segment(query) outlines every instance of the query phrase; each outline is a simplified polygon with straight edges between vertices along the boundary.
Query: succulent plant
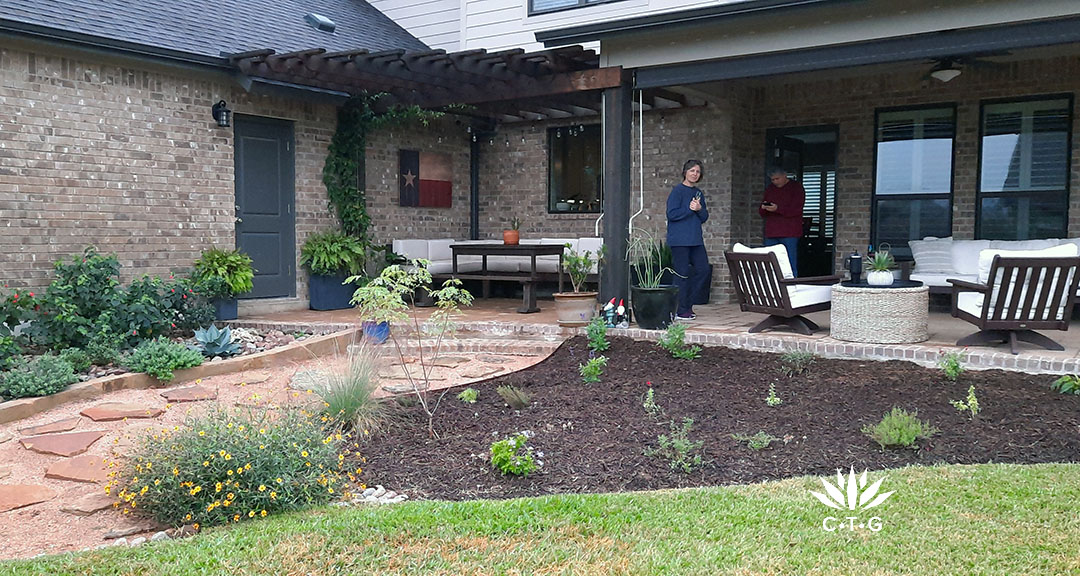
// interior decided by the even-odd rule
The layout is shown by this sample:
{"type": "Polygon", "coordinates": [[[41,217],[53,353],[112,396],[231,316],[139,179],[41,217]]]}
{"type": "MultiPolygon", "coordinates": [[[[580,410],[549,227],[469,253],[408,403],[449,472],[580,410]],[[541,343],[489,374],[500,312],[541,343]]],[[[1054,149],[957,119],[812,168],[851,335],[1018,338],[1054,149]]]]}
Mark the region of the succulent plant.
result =
{"type": "Polygon", "coordinates": [[[212,324],[206,328],[196,329],[195,334],[196,339],[201,345],[203,354],[208,357],[233,355],[239,353],[239,346],[232,341],[231,329],[227,326],[223,329],[219,329],[212,324]]]}
{"type": "Polygon", "coordinates": [[[888,251],[877,251],[867,258],[867,267],[872,271],[889,271],[895,264],[894,258],[888,251]]]}

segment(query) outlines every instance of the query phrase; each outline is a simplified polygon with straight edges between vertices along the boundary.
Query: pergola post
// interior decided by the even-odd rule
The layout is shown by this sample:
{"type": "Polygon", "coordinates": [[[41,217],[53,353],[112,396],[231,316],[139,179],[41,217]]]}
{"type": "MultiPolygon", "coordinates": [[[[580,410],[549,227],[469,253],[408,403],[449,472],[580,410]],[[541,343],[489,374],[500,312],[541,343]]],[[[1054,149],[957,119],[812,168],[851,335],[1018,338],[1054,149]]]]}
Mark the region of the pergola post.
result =
{"type": "Polygon", "coordinates": [[[629,291],[629,264],[626,258],[628,240],[627,236],[630,214],[631,164],[632,87],[629,73],[623,71],[621,85],[603,90],[603,114],[602,118],[603,136],[603,233],[606,258],[601,269],[601,299],[617,298],[627,299],[629,291]]]}

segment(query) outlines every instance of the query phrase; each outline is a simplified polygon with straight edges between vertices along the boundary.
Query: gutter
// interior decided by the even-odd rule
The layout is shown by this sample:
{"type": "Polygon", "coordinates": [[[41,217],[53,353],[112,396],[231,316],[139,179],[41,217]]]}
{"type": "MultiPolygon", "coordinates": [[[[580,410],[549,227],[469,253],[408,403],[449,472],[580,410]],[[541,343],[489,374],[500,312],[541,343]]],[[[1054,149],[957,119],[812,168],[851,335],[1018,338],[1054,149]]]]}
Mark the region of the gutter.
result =
{"type": "Polygon", "coordinates": [[[664,13],[537,32],[535,34],[536,41],[544,43],[545,47],[549,47],[590,42],[637,32],[641,32],[656,28],[669,28],[700,24],[713,20],[806,8],[826,4],[834,4],[859,0],[744,0],[710,7],[664,13]]]}

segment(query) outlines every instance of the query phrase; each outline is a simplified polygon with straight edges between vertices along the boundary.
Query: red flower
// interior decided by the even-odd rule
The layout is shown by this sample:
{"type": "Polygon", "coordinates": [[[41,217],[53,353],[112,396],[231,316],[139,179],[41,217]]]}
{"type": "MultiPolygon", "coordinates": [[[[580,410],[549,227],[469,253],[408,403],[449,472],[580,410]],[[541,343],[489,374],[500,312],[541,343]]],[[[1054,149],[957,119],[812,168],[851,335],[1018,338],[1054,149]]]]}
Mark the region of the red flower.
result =
{"type": "Polygon", "coordinates": [[[181,296],[183,297],[181,298],[186,299],[187,295],[186,294],[181,296]]]}
{"type": "Polygon", "coordinates": [[[30,292],[29,295],[30,297],[34,297],[34,293],[32,292],[30,292]]]}
{"type": "Polygon", "coordinates": [[[171,327],[173,328],[177,328],[176,327],[175,323],[171,323],[171,327]]]}
{"type": "Polygon", "coordinates": [[[133,330],[133,335],[137,335],[137,331],[135,330],[133,330]]]}
{"type": "Polygon", "coordinates": [[[647,381],[646,384],[648,387],[652,387],[651,381],[647,381]]]}

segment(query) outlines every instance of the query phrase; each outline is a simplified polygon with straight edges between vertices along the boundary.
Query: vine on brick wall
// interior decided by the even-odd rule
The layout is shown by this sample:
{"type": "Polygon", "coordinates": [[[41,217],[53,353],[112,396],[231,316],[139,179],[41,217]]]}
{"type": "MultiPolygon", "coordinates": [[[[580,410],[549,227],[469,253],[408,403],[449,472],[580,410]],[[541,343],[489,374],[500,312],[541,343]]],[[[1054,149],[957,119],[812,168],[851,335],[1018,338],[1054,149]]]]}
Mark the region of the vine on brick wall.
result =
{"type": "Polygon", "coordinates": [[[366,140],[369,134],[383,127],[417,120],[426,126],[432,119],[440,117],[442,113],[423,110],[416,106],[403,107],[399,106],[381,107],[378,101],[387,95],[383,93],[372,94],[362,93],[351,98],[339,109],[337,129],[329,147],[323,171],[323,181],[327,189],[329,200],[329,207],[335,210],[344,232],[361,239],[365,244],[369,245],[368,230],[370,219],[366,206],[366,192],[363,180],[365,165],[366,140]]]}

